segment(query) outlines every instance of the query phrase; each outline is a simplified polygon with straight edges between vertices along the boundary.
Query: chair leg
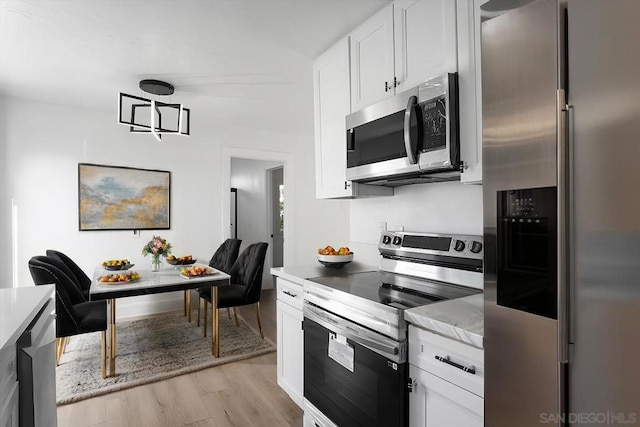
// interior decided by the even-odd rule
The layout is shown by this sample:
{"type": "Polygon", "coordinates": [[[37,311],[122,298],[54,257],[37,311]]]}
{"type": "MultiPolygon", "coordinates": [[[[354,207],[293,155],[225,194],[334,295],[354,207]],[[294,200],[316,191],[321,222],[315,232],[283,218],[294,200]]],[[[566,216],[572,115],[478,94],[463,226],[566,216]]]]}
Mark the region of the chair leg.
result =
{"type": "Polygon", "coordinates": [[[257,320],[259,329],[262,339],[264,339],[264,333],[263,333],[261,320],[260,305],[258,301],[256,304],[256,306],[257,320]]]}
{"type": "Polygon", "coordinates": [[[186,318],[187,314],[187,291],[186,289],[183,293],[183,303],[184,315],[186,318]]]}
{"type": "Polygon", "coordinates": [[[207,317],[208,305],[207,301],[203,299],[204,305],[204,321],[203,325],[204,329],[204,337],[206,337],[207,333],[207,317]]]}
{"type": "Polygon", "coordinates": [[[200,324],[200,319],[201,303],[202,299],[200,298],[198,298],[197,311],[197,325],[199,328],[200,324]]]}
{"type": "Polygon", "coordinates": [[[106,331],[101,331],[101,374],[103,379],[105,379],[107,375],[106,372],[106,357],[107,354],[106,349],[106,331]]]}
{"type": "Polygon", "coordinates": [[[63,340],[62,346],[62,350],[61,355],[65,353],[67,344],[68,344],[70,337],[64,337],[63,340]]]}
{"type": "Polygon", "coordinates": [[[58,366],[59,365],[59,361],[61,357],[62,353],[62,343],[64,338],[56,338],[55,342],[56,350],[56,366],[58,366]]]}
{"type": "Polygon", "coordinates": [[[229,319],[231,319],[231,308],[229,307],[227,307],[227,310],[229,319]]]}
{"type": "Polygon", "coordinates": [[[233,307],[233,312],[235,319],[236,326],[240,327],[239,326],[239,321],[238,319],[236,307],[233,307]]]}

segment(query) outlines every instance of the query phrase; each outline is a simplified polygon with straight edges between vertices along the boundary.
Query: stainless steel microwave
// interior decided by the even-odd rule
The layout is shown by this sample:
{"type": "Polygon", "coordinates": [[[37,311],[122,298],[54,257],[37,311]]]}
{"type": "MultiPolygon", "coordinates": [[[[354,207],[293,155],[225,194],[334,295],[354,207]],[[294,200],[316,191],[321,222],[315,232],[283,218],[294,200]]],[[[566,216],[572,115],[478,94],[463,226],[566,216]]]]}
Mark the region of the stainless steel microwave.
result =
{"type": "Polygon", "coordinates": [[[457,73],[447,73],[426,81],[420,85],[346,116],[347,180],[372,184],[393,186],[432,181],[444,181],[460,179],[458,83],[457,73]]]}

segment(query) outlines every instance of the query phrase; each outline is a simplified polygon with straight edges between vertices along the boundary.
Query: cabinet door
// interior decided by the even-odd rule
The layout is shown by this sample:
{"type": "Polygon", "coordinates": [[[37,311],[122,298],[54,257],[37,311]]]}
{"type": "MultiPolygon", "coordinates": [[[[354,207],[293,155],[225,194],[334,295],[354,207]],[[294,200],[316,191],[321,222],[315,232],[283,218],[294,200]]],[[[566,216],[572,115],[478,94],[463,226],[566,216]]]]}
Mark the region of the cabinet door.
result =
{"type": "Polygon", "coordinates": [[[302,327],[303,315],[301,310],[296,309],[289,305],[279,300],[277,302],[277,382],[280,387],[284,389],[294,402],[296,402],[301,409],[303,405],[303,362],[304,358],[303,347],[303,332],[302,327]]]}
{"type": "Polygon", "coordinates": [[[18,422],[19,403],[18,396],[18,382],[14,380],[10,387],[8,387],[8,393],[3,398],[4,400],[0,401],[0,427],[18,427],[19,423],[18,422]]]}
{"type": "Polygon", "coordinates": [[[394,3],[394,31],[395,61],[395,76],[398,82],[396,93],[409,89],[421,83],[430,78],[446,72],[457,72],[456,2],[449,0],[399,0],[394,3]]]}
{"type": "Polygon", "coordinates": [[[348,197],[353,195],[351,185],[346,185],[346,135],[345,116],[350,113],[349,54],[349,40],[345,38],[320,57],[314,63],[314,90],[315,132],[316,176],[316,198],[327,198],[348,197]]]}
{"type": "Polygon", "coordinates": [[[352,109],[355,111],[393,95],[394,63],[393,24],[393,5],[389,5],[356,29],[350,36],[351,58],[351,91],[352,109]]]}
{"type": "Polygon", "coordinates": [[[482,89],[480,56],[481,42],[480,5],[488,0],[457,0],[458,6],[458,57],[459,79],[460,115],[460,127],[461,159],[464,163],[464,171],[461,176],[461,182],[466,183],[482,183],[482,89]]]}
{"type": "Polygon", "coordinates": [[[448,427],[453,426],[480,427],[484,426],[484,402],[482,398],[438,377],[418,368],[414,365],[410,365],[410,376],[413,383],[413,389],[410,394],[409,407],[410,418],[409,427],[448,427]]]}

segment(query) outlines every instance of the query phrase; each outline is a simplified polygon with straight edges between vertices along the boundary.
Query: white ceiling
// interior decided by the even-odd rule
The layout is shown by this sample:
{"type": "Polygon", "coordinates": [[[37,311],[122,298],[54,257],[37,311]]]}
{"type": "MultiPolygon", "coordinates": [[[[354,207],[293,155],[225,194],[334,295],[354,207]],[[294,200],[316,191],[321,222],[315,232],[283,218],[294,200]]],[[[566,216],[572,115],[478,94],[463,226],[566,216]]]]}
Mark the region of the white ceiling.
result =
{"type": "Polygon", "coordinates": [[[153,78],[168,81],[176,87],[173,101],[182,96],[224,105],[227,100],[259,98],[264,101],[282,94],[282,90],[294,90],[310,82],[310,61],[391,0],[14,0],[0,0],[0,95],[105,110],[113,109],[118,91],[139,95],[138,82],[143,78],[153,78]]]}

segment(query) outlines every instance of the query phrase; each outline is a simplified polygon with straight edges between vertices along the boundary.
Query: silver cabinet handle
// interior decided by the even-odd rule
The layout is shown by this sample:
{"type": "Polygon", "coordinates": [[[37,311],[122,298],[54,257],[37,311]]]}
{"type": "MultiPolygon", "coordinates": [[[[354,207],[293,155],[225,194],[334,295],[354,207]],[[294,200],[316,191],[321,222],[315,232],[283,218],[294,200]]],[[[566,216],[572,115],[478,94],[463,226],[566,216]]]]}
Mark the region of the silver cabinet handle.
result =
{"type": "Polygon", "coordinates": [[[297,294],[292,293],[286,290],[283,290],[282,292],[287,295],[294,298],[297,298],[297,294]]]}
{"type": "Polygon", "coordinates": [[[435,359],[444,363],[448,364],[464,371],[473,375],[477,374],[476,373],[476,367],[472,365],[468,367],[462,365],[452,361],[449,355],[444,356],[435,355],[435,359]]]}
{"type": "Polygon", "coordinates": [[[410,164],[416,164],[416,159],[414,154],[413,143],[412,145],[410,130],[411,120],[415,112],[414,106],[417,104],[417,97],[413,95],[409,97],[406,108],[404,118],[404,142],[408,160],[410,164]]]}

